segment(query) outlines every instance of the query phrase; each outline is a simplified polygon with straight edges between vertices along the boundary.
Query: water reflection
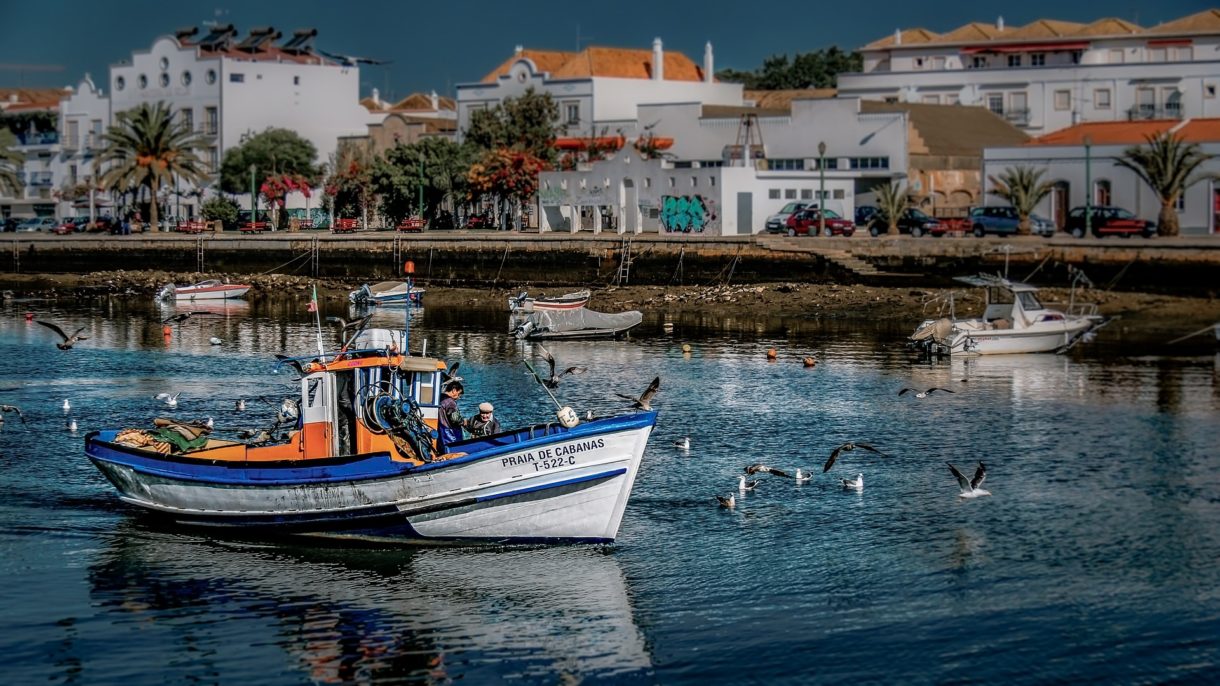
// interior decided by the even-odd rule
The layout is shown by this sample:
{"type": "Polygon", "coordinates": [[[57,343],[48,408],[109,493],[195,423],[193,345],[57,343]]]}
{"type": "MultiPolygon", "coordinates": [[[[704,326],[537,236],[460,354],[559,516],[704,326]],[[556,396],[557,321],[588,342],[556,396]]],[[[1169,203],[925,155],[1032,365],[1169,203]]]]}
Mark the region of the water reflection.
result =
{"type": "MultiPolygon", "coordinates": [[[[602,548],[523,549],[314,549],[279,544],[199,539],[145,528],[140,524],[123,524],[88,571],[92,600],[108,612],[170,632],[179,649],[205,652],[232,640],[225,617],[266,624],[261,644],[272,643],[285,652],[307,680],[326,683],[415,680],[488,682],[496,678],[533,677],[642,676],[653,666],[644,636],[635,623],[627,584],[616,557],[602,548]]],[[[165,680],[177,680],[171,670],[165,680]]]]}

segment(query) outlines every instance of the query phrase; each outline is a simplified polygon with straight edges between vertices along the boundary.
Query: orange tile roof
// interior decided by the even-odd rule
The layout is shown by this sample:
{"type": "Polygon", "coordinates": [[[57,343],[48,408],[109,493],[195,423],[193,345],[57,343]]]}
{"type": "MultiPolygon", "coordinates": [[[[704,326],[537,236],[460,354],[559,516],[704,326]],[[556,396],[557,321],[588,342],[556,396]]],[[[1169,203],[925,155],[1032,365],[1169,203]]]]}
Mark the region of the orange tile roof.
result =
{"type": "Polygon", "coordinates": [[[1071,35],[1076,36],[1112,36],[1126,34],[1136,34],[1142,32],[1143,28],[1131,22],[1116,18],[1103,18],[1086,25],[1071,35]]]}
{"type": "Polygon", "coordinates": [[[971,22],[945,34],[940,35],[936,42],[972,42],[986,40],[990,40],[1001,37],[1006,37],[1014,30],[1008,27],[1001,29],[993,24],[978,22],[971,22]]]}
{"type": "Polygon", "coordinates": [[[890,47],[897,45],[904,46],[929,43],[939,41],[940,35],[926,29],[920,28],[903,30],[900,32],[901,42],[896,41],[893,34],[890,35],[864,46],[864,49],[876,49],[890,47]]]}
{"type": "Polygon", "coordinates": [[[507,74],[512,65],[522,58],[526,58],[532,61],[540,72],[553,72],[574,56],[576,53],[561,51],[553,51],[526,49],[511,56],[480,80],[485,83],[494,83],[499,77],[507,74]]]}
{"type": "MultiPolygon", "coordinates": [[[[549,72],[552,78],[565,79],[597,77],[650,79],[652,74],[652,51],[648,49],[637,49],[590,46],[577,53],[525,50],[511,57],[482,79],[482,83],[491,83],[506,73],[521,56],[531,59],[540,71],[549,72]]],[[[700,81],[703,77],[702,68],[681,52],[664,51],[664,79],[668,81],[700,81]]]]}
{"type": "Polygon", "coordinates": [[[11,112],[18,111],[50,110],[57,109],[60,101],[71,94],[64,88],[0,88],[0,109],[11,112]]]}
{"type": "Polygon", "coordinates": [[[1195,14],[1160,24],[1149,29],[1147,33],[1162,34],[1193,33],[1215,33],[1220,32],[1220,9],[1210,9],[1195,14]]]}
{"type": "Polygon", "coordinates": [[[1004,40],[1042,39],[1067,37],[1084,28],[1084,24],[1056,20],[1040,19],[1012,31],[1004,36],[1004,40]]]}
{"type": "Polygon", "coordinates": [[[794,100],[834,98],[838,92],[835,88],[810,88],[806,89],[764,90],[743,90],[743,100],[754,102],[755,107],[763,109],[786,109],[790,110],[791,104],[794,100]]]}
{"type": "Polygon", "coordinates": [[[1091,145],[1137,145],[1145,143],[1148,137],[1171,131],[1186,142],[1199,143],[1220,143],[1220,118],[1181,120],[1160,120],[1120,122],[1094,122],[1081,124],[1035,138],[1026,144],[1032,146],[1083,146],[1085,137],[1089,137],[1091,145]]]}
{"type": "MultiPolygon", "coordinates": [[[[392,111],[434,111],[432,104],[431,95],[420,92],[416,92],[409,95],[388,108],[392,111]]],[[[439,110],[451,110],[456,111],[456,102],[451,98],[438,96],[437,106],[439,110]]]]}

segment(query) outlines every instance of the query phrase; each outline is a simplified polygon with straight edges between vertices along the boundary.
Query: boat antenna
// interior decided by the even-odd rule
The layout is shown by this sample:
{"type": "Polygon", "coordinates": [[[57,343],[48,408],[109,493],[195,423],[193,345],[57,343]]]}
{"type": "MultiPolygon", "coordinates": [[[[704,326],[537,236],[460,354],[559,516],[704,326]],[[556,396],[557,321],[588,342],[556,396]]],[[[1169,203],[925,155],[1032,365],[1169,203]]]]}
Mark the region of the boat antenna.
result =
{"type": "Polygon", "coordinates": [[[409,358],[409,324],[411,315],[413,283],[413,276],[415,269],[414,263],[411,259],[404,262],[404,273],[407,277],[406,282],[407,287],[406,292],[406,298],[404,310],[404,324],[403,355],[409,358]]]}
{"type": "Polygon", "coordinates": [[[325,356],[319,306],[316,289],[316,282],[312,286],[312,298],[308,308],[315,314],[317,333],[317,339],[319,356],[325,356]]]}

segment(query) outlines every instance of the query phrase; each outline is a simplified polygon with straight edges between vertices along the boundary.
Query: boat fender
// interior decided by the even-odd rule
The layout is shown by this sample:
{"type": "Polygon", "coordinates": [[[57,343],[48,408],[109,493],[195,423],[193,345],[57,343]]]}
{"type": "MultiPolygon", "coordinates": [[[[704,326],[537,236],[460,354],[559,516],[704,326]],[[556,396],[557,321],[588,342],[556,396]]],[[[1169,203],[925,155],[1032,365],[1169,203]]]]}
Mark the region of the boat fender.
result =
{"type": "Polygon", "coordinates": [[[579,418],[575,411],[569,406],[563,406],[557,413],[557,417],[561,425],[568,429],[576,427],[579,423],[579,418]]]}

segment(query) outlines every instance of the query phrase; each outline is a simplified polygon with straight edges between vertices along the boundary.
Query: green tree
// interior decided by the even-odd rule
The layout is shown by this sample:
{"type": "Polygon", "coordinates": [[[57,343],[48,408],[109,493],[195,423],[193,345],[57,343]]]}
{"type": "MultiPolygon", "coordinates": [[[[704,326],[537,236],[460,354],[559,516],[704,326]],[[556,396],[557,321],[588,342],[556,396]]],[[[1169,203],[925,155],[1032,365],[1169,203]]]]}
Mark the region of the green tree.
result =
{"type": "Polygon", "coordinates": [[[989,176],[988,178],[993,187],[988,193],[1002,199],[1010,204],[1017,213],[1019,219],[1017,235],[1031,235],[1030,216],[1036,207],[1053,189],[1053,183],[1041,180],[1046,170],[1023,166],[1006,169],[1000,176],[989,176]]]}
{"type": "Polygon", "coordinates": [[[18,175],[18,170],[22,168],[24,161],[24,156],[13,149],[16,142],[15,136],[9,131],[5,129],[0,129],[0,193],[5,193],[14,196],[20,196],[23,190],[23,186],[18,175]]]}
{"type": "Polygon", "coordinates": [[[419,200],[422,171],[423,201],[422,217],[432,222],[444,206],[452,207],[459,197],[464,197],[467,191],[467,173],[474,160],[474,151],[470,146],[457,144],[445,138],[427,137],[410,145],[400,144],[388,150],[375,165],[373,173],[373,184],[380,201],[381,212],[394,223],[413,214],[420,214],[419,200]]]}
{"type": "Polygon", "coordinates": [[[205,184],[208,179],[203,163],[194,151],[208,144],[209,139],[195,132],[179,118],[174,117],[171,108],[162,101],[152,105],[146,103],[117,115],[115,124],[110,127],[103,136],[104,148],[99,156],[99,165],[106,169],[101,178],[102,185],[118,192],[125,192],[147,188],[150,196],[149,222],[157,228],[159,217],[158,194],[163,184],[172,183],[175,176],[190,184],[198,186],[205,184]]]}
{"type": "Polygon", "coordinates": [[[255,179],[260,184],[266,179],[285,175],[305,178],[311,183],[316,183],[320,175],[316,162],[317,152],[314,144],[291,130],[279,128],[269,128],[261,132],[244,135],[240,144],[226,153],[220,169],[220,189],[226,193],[249,193],[251,185],[250,166],[255,166],[255,179]]]}
{"type": "Polygon", "coordinates": [[[876,196],[878,209],[881,216],[879,220],[886,222],[888,235],[899,235],[898,220],[909,206],[909,196],[901,181],[881,185],[874,188],[876,196]]]}
{"type": "Polygon", "coordinates": [[[1214,174],[1196,173],[1200,167],[1215,156],[1203,152],[1197,143],[1186,143],[1177,135],[1166,132],[1155,136],[1146,136],[1146,145],[1128,148],[1115,164],[1131,170],[1157,195],[1161,203],[1161,207],[1158,219],[1158,234],[1164,236],[1178,236],[1180,229],[1176,205],[1181,194],[1188,188],[1208,178],[1217,178],[1214,174]]]}
{"type": "Polygon", "coordinates": [[[558,124],[559,116],[558,106],[549,93],[539,94],[531,88],[518,98],[509,98],[493,108],[474,112],[464,139],[475,147],[485,151],[508,149],[528,153],[550,165],[554,163],[557,157],[554,142],[562,127],[558,124]]]}
{"type": "Polygon", "coordinates": [[[206,221],[221,221],[228,227],[236,224],[239,216],[240,209],[237,203],[231,199],[217,196],[205,201],[201,207],[201,214],[206,221]]]}
{"type": "Polygon", "coordinates": [[[771,56],[765,59],[761,67],[749,72],[728,69],[717,72],[717,77],[723,81],[742,83],[747,90],[777,90],[815,88],[834,88],[837,84],[837,76],[842,73],[860,71],[862,67],[862,56],[857,52],[844,52],[837,45],[806,53],[798,53],[790,60],[787,54],[771,56]]]}

